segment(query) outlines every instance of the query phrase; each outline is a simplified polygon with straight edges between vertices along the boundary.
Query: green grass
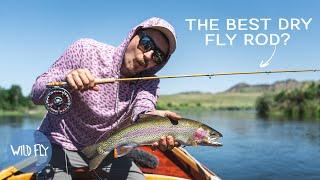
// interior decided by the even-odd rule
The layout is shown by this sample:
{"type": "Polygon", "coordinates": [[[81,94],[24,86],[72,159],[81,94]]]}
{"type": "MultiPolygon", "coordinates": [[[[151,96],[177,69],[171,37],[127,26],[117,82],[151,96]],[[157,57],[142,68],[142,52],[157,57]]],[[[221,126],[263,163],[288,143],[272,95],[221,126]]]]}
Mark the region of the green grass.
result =
{"type": "Polygon", "coordinates": [[[223,109],[228,110],[255,109],[255,104],[256,98],[263,94],[254,92],[250,93],[219,93],[215,94],[207,93],[184,93],[173,95],[164,95],[160,96],[157,105],[158,109],[181,110],[193,109],[205,109],[218,110],[223,109]]]}

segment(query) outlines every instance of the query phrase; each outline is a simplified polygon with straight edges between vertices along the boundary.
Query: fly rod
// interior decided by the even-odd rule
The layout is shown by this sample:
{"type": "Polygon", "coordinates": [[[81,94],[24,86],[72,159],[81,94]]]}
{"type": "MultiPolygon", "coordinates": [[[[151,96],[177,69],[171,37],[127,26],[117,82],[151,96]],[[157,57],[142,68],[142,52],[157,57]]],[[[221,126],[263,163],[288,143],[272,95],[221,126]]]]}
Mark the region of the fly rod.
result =
{"type": "MultiPolygon", "coordinates": [[[[122,78],[109,78],[95,79],[95,84],[102,84],[118,82],[125,82],[130,81],[145,80],[164,79],[181,78],[202,77],[209,77],[224,76],[245,75],[264,74],[285,73],[291,73],[312,72],[319,72],[320,70],[320,69],[302,69],[290,70],[284,69],[282,70],[276,70],[264,71],[234,72],[223,72],[207,74],[200,74],[180,75],[176,75],[158,76],[142,77],[122,78]]],[[[48,87],[57,86],[63,86],[67,85],[67,82],[62,81],[64,82],[51,82],[47,84],[48,87]]]]}
{"type": "MultiPolygon", "coordinates": [[[[258,71],[244,72],[225,72],[206,74],[201,74],[179,75],[157,76],[143,77],[121,78],[109,78],[95,79],[95,84],[102,84],[120,82],[124,82],[142,80],[168,79],[173,78],[180,78],[203,77],[210,77],[225,76],[246,75],[263,74],[286,73],[291,73],[314,72],[319,72],[320,69],[299,69],[293,70],[284,69],[282,70],[258,71]]],[[[64,87],[68,86],[67,82],[61,81],[63,82],[51,82],[47,84],[49,90],[47,95],[45,99],[45,106],[49,113],[56,115],[60,115],[65,113],[69,111],[71,107],[72,103],[72,98],[70,92],[64,87]]]]}

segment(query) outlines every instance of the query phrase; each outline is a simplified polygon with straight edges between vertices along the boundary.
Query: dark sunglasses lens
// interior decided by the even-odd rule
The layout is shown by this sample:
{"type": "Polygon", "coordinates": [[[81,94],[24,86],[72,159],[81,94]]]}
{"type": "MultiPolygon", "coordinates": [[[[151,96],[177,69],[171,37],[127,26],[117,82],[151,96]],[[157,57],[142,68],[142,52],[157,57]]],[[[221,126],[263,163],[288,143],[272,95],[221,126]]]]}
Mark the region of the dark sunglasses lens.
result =
{"type": "Polygon", "coordinates": [[[157,64],[161,64],[164,60],[164,58],[165,58],[163,54],[155,45],[153,41],[149,36],[144,33],[142,33],[138,36],[140,36],[140,39],[138,47],[142,50],[142,51],[147,52],[154,49],[153,58],[157,64]]]}
{"type": "Polygon", "coordinates": [[[149,51],[153,49],[154,47],[153,43],[150,38],[146,37],[142,37],[144,38],[141,38],[141,43],[145,51],[149,51]]]}
{"type": "Polygon", "coordinates": [[[162,53],[158,51],[156,51],[153,53],[153,57],[155,61],[157,64],[161,64],[164,60],[164,57],[162,53]]]}

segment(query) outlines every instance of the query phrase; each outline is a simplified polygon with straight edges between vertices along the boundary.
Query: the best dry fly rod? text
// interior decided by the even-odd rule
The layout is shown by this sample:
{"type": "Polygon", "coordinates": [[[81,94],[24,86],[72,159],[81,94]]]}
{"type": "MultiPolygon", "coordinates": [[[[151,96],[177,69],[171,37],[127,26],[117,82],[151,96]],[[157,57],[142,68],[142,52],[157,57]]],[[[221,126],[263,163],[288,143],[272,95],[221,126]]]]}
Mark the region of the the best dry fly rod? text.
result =
{"type": "MultiPolygon", "coordinates": [[[[159,76],[142,77],[124,78],[109,78],[95,79],[95,84],[102,84],[118,82],[122,82],[142,80],[166,79],[177,78],[205,77],[229,76],[242,75],[268,74],[283,73],[291,73],[314,72],[319,72],[320,69],[298,69],[294,70],[290,69],[284,69],[282,70],[259,71],[245,72],[225,72],[206,74],[199,74],[181,75],[159,76]]],[[[49,113],[57,115],[66,113],[71,107],[72,103],[71,95],[66,88],[63,88],[68,85],[67,82],[51,82],[46,85],[50,89],[45,99],[45,106],[49,113]]]]}

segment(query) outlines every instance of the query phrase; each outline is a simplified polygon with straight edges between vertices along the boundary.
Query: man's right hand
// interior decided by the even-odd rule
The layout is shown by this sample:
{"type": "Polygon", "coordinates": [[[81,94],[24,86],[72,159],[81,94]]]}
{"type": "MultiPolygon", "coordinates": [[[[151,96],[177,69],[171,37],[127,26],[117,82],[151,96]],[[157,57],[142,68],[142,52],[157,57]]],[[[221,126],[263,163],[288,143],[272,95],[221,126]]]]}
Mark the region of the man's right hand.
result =
{"type": "Polygon", "coordinates": [[[95,83],[95,79],[92,75],[90,71],[87,69],[77,69],[72,71],[66,76],[66,80],[71,88],[74,90],[86,90],[91,89],[97,91],[99,90],[99,88],[95,83]]]}

